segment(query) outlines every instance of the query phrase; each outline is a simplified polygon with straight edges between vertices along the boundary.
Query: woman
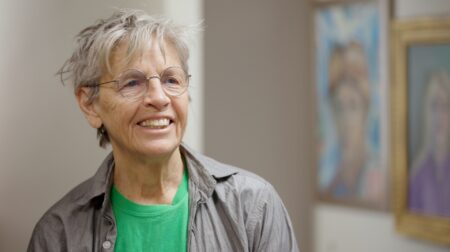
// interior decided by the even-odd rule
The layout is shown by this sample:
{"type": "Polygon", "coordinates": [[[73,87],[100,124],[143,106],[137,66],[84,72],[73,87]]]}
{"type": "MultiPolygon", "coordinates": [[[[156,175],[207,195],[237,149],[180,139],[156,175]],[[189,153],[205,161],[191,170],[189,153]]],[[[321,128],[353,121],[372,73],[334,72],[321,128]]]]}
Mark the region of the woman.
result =
{"type": "Polygon", "coordinates": [[[383,205],[384,201],[384,195],[383,174],[367,142],[367,123],[371,100],[368,62],[364,49],[360,43],[353,41],[343,45],[339,45],[333,48],[330,58],[329,67],[329,92],[337,135],[337,141],[339,154],[339,158],[336,165],[336,173],[328,187],[328,193],[334,196],[354,199],[374,205],[383,205]]]}
{"type": "Polygon", "coordinates": [[[69,73],[74,85],[77,101],[89,124],[97,130],[101,147],[111,143],[112,152],[105,160],[93,177],[78,186],[47,211],[35,227],[29,246],[28,251],[268,251],[298,251],[289,217],[279,197],[270,184],[255,175],[240,169],[223,164],[194,152],[181,142],[186,128],[189,99],[188,87],[189,79],[187,62],[189,55],[186,39],[186,28],[177,26],[166,20],[153,18],[139,11],[122,10],[81,31],[77,37],[77,48],[60,73],[69,73]]]}
{"type": "Polygon", "coordinates": [[[449,146],[450,130],[450,78],[445,70],[441,70],[432,72],[428,81],[425,94],[423,115],[424,123],[423,145],[418,156],[413,163],[409,178],[409,207],[412,211],[424,214],[450,217],[450,150],[449,146]]]}

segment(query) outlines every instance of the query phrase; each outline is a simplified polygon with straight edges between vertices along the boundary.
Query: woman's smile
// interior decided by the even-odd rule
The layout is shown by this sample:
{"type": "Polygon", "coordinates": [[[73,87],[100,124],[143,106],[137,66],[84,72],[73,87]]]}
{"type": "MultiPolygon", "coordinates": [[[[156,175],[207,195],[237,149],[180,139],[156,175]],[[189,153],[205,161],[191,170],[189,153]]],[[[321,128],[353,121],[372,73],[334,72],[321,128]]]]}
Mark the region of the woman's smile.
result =
{"type": "Polygon", "coordinates": [[[171,132],[174,128],[174,121],[171,119],[167,117],[162,117],[158,118],[144,119],[136,124],[139,128],[144,134],[159,135],[166,135],[171,132]]]}
{"type": "Polygon", "coordinates": [[[139,123],[137,124],[139,125],[146,128],[159,129],[163,129],[167,127],[168,127],[171,122],[171,120],[167,118],[164,118],[160,119],[150,119],[142,121],[139,123]]]}

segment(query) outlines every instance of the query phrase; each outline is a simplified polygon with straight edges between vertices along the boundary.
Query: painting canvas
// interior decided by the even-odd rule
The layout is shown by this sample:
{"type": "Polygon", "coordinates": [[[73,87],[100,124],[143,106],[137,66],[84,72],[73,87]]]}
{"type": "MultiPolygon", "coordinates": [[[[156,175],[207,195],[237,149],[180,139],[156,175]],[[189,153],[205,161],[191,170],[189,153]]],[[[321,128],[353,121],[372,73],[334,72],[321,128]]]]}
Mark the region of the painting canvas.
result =
{"type": "Polygon", "coordinates": [[[404,234],[450,245],[450,19],[440,18],[431,18],[427,19],[400,21],[394,22],[392,27],[393,35],[392,45],[394,74],[393,75],[391,94],[392,111],[391,116],[391,136],[392,164],[394,192],[395,219],[397,231],[404,234]]]}
{"type": "Polygon", "coordinates": [[[408,104],[409,132],[408,151],[409,174],[408,205],[410,211],[427,215],[435,215],[450,218],[450,43],[445,44],[429,44],[413,45],[408,48],[408,83],[409,96],[408,104]]]}
{"type": "Polygon", "coordinates": [[[316,66],[315,78],[318,98],[319,126],[319,165],[317,173],[317,189],[320,199],[329,201],[384,209],[387,204],[386,162],[384,153],[386,142],[385,138],[383,93],[385,88],[384,84],[382,64],[382,28],[381,11],[377,0],[368,2],[355,2],[331,5],[318,9],[315,15],[316,66]]]}

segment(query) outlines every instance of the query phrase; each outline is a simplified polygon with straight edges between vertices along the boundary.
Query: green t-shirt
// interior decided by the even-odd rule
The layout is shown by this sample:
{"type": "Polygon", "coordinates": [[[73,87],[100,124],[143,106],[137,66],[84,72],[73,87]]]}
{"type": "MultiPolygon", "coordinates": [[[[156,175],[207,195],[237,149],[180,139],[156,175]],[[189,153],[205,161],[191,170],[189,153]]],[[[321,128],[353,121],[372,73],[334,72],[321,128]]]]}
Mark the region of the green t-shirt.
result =
{"type": "Polygon", "coordinates": [[[130,251],[136,252],[161,251],[187,251],[187,238],[188,216],[189,209],[188,204],[188,175],[185,168],[182,180],[171,205],[164,204],[158,205],[143,205],[135,203],[127,199],[113,186],[111,193],[112,206],[117,225],[117,237],[115,245],[115,252],[130,251]]]}

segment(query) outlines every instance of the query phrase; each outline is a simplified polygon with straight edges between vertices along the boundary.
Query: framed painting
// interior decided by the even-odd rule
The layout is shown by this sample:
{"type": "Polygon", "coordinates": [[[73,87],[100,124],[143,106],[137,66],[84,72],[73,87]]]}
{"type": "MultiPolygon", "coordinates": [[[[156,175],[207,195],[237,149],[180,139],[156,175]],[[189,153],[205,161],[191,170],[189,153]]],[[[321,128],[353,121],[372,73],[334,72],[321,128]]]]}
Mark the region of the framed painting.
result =
{"type": "Polygon", "coordinates": [[[422,20],[395,22],[392,28],[393,75],[391,103],[392,103],[391,125],[392,139],[392,159],[396,229],[402,233],[450,245],[450,19],[427,19],[422,20]]]}
{"type": "Polygon", "coordinates": [[[340,1],[335,3],[321,4],[315,9],[315,72],[316,96],[318,112],[319,140],[319,152],[316,185],[317,197],[323,201],[375,209],[387,209],[388,204],[387,139],[387,87],[388,73],[387,44],[388,1],[354,1],[344,2],[340,1]]]}

